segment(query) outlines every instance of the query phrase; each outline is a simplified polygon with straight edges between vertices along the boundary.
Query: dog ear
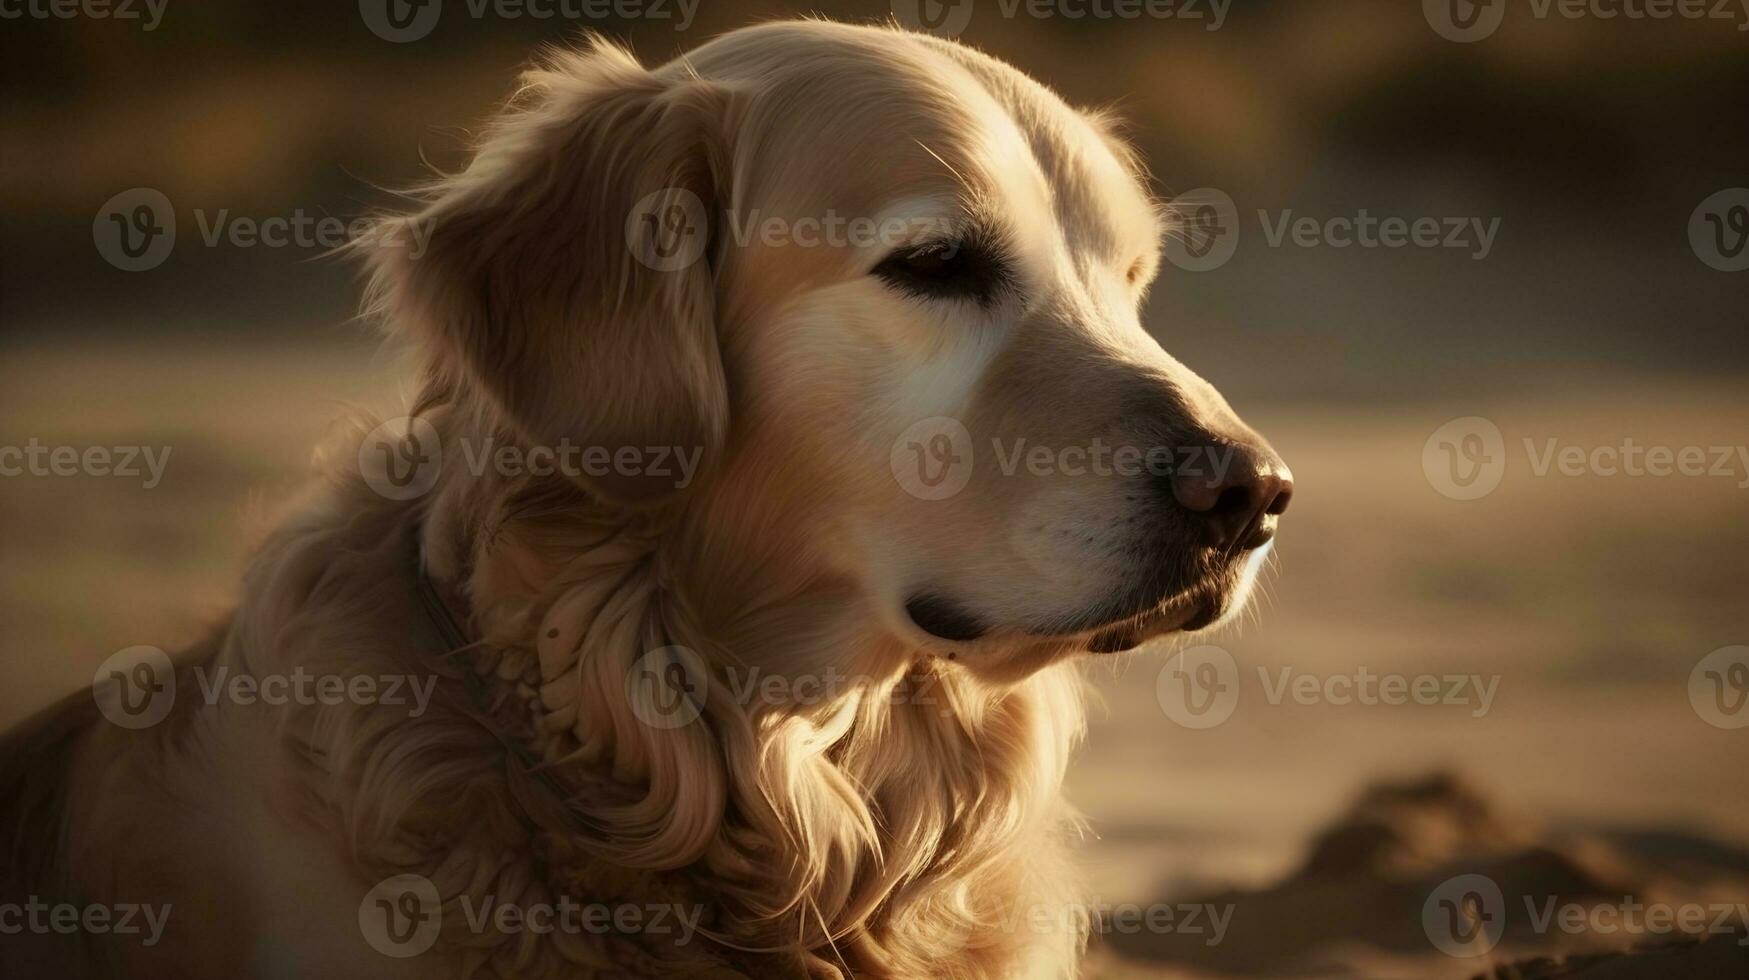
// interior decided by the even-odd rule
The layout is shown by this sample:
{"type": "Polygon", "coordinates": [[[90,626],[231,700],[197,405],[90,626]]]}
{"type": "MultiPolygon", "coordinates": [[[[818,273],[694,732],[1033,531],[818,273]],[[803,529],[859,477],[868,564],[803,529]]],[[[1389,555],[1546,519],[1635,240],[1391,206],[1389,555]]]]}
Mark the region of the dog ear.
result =
{"type": "Polygon", "coordinates": [[[369,245],[373,303],[399,329],[413,331],[446,376],[483,394],[529,444],[574,452],[589,488],[619,503],[645,503],[677,489],[671,470],[650,474],[653,446],[711,459],[721,450],[727,426],[728,398],[715,327],[715,284],[709,256],[724,174],[729,93],[697,78],[663,79],[644,69],[624,50],[597,39],[586,50],[563,52],[524,76],[520,94],[488,131],[468,168],[429,187],[423,211],[383,222],[369,245]]]}

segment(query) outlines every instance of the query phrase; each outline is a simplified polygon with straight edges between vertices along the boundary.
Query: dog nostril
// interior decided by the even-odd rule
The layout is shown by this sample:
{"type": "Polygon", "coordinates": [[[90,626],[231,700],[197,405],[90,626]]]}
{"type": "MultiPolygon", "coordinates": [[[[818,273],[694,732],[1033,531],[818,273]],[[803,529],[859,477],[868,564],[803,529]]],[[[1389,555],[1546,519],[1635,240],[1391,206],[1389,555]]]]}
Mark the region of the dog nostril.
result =
{"type": "Polygon", "coordinates": [[[1242,520],[1248,522],[1254,511],[1251,488],[1239,486],[1226,487],[1221,491],[1209,513],[1212,518],[1223,520],[1242,520]]]}
{"type": "Polygon", "coordinates": [[[1224,488],[1206,519],[1212,533],[1214,547],[1229,551],[1237,547],[1248,550],[1260,547],[1273,537],[1273,521],[1267,520],[1264,494],[1268,490],[1255,484],[1224,488]]]}
{"type": "Polygon", "coordinates": [[[1292,497],[1292,491],[1291,487],[1279,491],[1266,509],[1264,513],[1271,516],[1279,515],[1285,512],[1292,497]]]}
{"type": "Polygon", "coordinates": [[[1179,504],[1200,517],[1211,547],[1224,551],[1257,549],[1272,539],[1275,529],[1274,517],[1286,511],[1293,491],[1292,475],[1278,457],[1266,447],[1234,447],[1224,458],[1231,463],[1215,474],[1189,469],[1173,474],[1172,493],[1179,504]]]}

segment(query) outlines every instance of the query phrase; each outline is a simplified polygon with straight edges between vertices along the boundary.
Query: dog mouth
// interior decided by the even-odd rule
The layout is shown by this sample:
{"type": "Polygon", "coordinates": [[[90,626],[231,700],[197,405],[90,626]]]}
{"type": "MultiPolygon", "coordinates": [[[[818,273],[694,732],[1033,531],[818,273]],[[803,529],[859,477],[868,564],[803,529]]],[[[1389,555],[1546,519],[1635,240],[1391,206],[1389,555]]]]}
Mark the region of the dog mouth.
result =
{"type": "Polygon", "coordinates": [[[1113,608],[1093,623],[1085,648],[1090,653],[1115,653],[1133,649],[1152,639],[1172,633],[1191,633],[1208,627],[1250,600],[1252,588],[1271,549],[1267,544],[1241,557],[1206,564],[1178,580],[1188,584],[1158,592],[1160,580],[1155,578],[1131,596],[1128,607],[1113,608]]]}
{"type": "MultiPolygon", "coordinates": [[[[1062,626],[1026,631],[1026,635],[1039,640],[1077,641],[1090,653],[1113,653],[1131,650],[1158,636],[1202,629],[1220,618],[1231,597],[1233,583],[1223,576],[1211,576],[1137,610],[1132,602],[1129,610],[1108,610],[1062,626]]],[[[958,644],[973,643],[999,632],[963,606],[937,593],[922,593],[907,602],[906,611],[913,623],[935,638],[958,644]]]]}
{"type": "Polygon", "coordinates": [[[1174,633],[1188,633],[1203,629],[1216,622],[1247,593],[1245,573],[1240,566],[1230,566],[1206,572],[1186,587],[1169,593],[1135,611],[1119,610],[1116,616],[1108,616],[1096,626],[1085,642],[1085,649],[1092,653],[1114,653],[1132,650],[1155,638],[1174,633]]]}
{"type": "Polygon", "coordinates": [[[1134,649],[1155,638],[1177,632],[1191,632],[1204,628],[1219,618],[1224,604],[1218,596],[1188,597],[1186,601],[1169,601],[1157,607],[1098,630],[1087,640],[1086,651],[1093,653],[1117,653],[1134,649]]]}

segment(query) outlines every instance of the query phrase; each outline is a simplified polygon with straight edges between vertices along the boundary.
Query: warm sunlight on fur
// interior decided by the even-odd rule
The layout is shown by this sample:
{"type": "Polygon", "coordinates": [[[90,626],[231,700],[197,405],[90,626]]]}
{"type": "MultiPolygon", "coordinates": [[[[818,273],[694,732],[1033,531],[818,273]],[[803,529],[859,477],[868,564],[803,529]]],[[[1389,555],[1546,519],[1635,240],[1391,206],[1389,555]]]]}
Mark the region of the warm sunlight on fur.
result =
{"type": "Polygon", "coordinates": [[[1077,819],[1060,791],[1082,725],[1082,661],[1230,621],[1245,605],[1293,486],[1286,467],[1211,386],[1160,349],[1137,316],[1158,261],[1162,221],[1136,164],[1102,119],[1076,111],[1021,73],[958,44],[893,29],[792,21],[736,31],[653,71],[607,43],[552,54],[531,71],[464,171],[436,180],[363,244],[373,312],[420,357],[420,389],[409,413],[439,437],[443,461],[428,495],[388,500],[357,472],[364,432],[334,452],[327,479],[271,536],[249,570],[243,605],[203,659],[241,674],[438,675],[430,710],[418,716],[376,703],[236,707],[188,696],[150,737],[106,727],[49,729],[37,743],[41,765],[72,765],[67,786],[43,783],[16,803],[41,842],[67,832],[45,872],[110,902],[146,892],[211,915],[158,948],[127,950],[139,972],[230,977],[288,949],[307,976],[1071,978],[1085,938],[1070,850],[1077,819]],[[463,907],[560,898],[701,907],[697,936],[471,930],[463,907]],[[581,477],[479,472],[470,448],[563,446],[664,449],[698,462],[684,485],[624,469],[581,477]],[[442,934],[420,957],[384,958],[359,938],[360,900],[374,883],[402,873],[429,880],[443,905],[442,934]],[[640,259],[638,213],[651,197],[697,204],[698,259],[669,266],[640,259]],[[897,240],[812,244],[746,232],[837,215],[900,230],[897,240]],[[958,489],[938,494],[897,477],[919,425],[918,446],[949,449],[958,489]],[[1164,450],[1170,467],[1089,475],[1079,461],[1164,450]],[[466,641],[430,640],[429,586],[466,641]]]}

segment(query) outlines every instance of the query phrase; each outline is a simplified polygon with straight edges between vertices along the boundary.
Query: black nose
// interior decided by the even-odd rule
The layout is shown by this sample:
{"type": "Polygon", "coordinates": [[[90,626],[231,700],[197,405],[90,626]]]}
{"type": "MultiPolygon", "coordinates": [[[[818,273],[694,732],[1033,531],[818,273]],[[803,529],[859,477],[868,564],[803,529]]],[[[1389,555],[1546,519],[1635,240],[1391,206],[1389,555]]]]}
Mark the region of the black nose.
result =
{"type": "Polygon", "coordinates": [[[1170,481],[1174,498],[1185,508],[1203,516],[1211,547],[1224,551],[1251,550],[1262,546],[1274,537],[1278,516],[1285,511],[1293,491],[1293,476],[1283,460],[1266,446],[1222,443],[1181,450],[1170,481]]]}

